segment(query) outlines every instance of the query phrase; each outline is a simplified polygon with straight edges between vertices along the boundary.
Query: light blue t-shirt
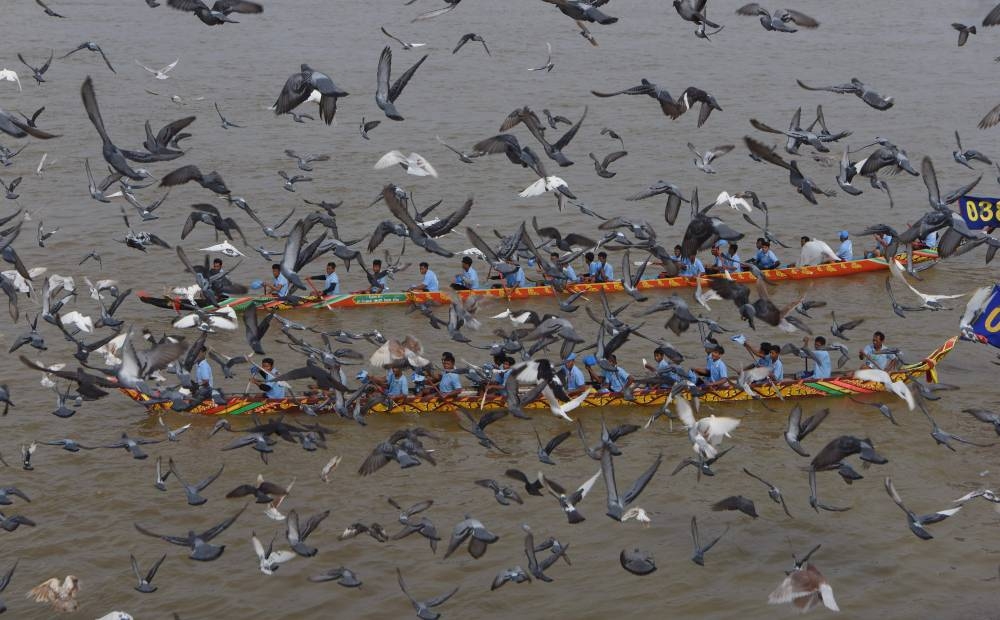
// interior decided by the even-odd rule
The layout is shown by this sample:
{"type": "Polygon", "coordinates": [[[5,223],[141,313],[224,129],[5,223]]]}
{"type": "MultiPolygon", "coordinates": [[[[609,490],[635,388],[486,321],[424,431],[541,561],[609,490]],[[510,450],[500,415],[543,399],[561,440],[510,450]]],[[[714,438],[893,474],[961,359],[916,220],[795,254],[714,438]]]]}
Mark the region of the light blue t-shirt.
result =
{"type": "Polygon", "coordinates": [[[563,270],[563,273],[569,283],[575,283],[579,281],[579,278],[571,265],[567,265],[563,270]]]}
{"type": "Polygon", "coordinates": [[[830,378],[832,370],[831,369],[831,361],[829,352],[825,351],[814,351],[814,361],[815,363],[812,378],[817,379],[825,379],[830,378]]]}
{"type": "Polygon", "coordinates": [[[870,361],[866,361],[865,365],[870,368],[874,366],[880,369],[884,370],[892,358],[888,355],[876,353],[873,344],[869,344],[864,347],[863,352],[870,361]]]}
{"type": "Polygon", "coordinates": [[[622,367],[616,367],[615,370],[604,370],[603,375],[608,388],[611,392],[622,392],[629,378],[629,374],[622,367]]]}
{"type": "Polygon", "coordinates": [[[774,362],[771,365],[773,377],[777,381],[783,380],[783,364],[780,359],[772,361],[774,362]]]}
{"type": "Polygon", "coordinates": [[[286,390],[284,386],[280,384],[276,376],[279,372],[272,367],[271,371],[266,371],[261,368],[253,367],[250,374],[263,380],[263,384],[269,387],[265,395],[268,398],[284,398],[286,395],[286,390]]]}
{"type": "Polygon", "coordinates": [[[851,239],[845,239],[840,245],[836,253],[837,257],[841,259],[846,261],[853,260],[853,245],[851,239]]]}
{"type": "Polygon", "coordinates": [[[718,360],[713,360],[710,354],[707,359],[706,367],[709,373],[708,382],[713,383],[722,380],[728,377],[728,370],[725,364],[721,358],[718,360]]]}
{"type": "Polygon", "coordinates": [[[213,372],[207,359],[201,361],[196,365],[195,380],[198,384],[207,383],[210,387],[214,388],[213,372]]]}
{"type": "Polygon", "coordinates": [[[693,277],[706,273],[703,263],[696,257],[693,262],[687,259],[682,260],[683,270],[681,273],[682,276],[693,277]]]}
{"type": "Polygon", "coordinates": [[[391,397],[402,396],[408,395],[408,383],[405,375],[401,375],[397,378],[391,370],[387,375],[386,381],[387,385],[387,395],[391,397]]]}
{"type": "Polygon", "coordinates": [[[340,294],[339,279],[336,273],[331,273],[326,275],[324,293],[327,294],[340,294]]]}
{"type": "Polygon", "coordinates": [[[455,372],[444,372],[438,386],[440,392],[445,393],[463,389],[459,377],[455,372]]]}
{"type": "Polygon", "coordinates": [[[724,254],[720,254],[717,264],[727,271],[738,273],[742,271],[741,258],[737,253],[732,255],[724,254]]]}
{"type": "Polygon", "coordinates": [[[585,379],[583,374],[579,367],[574,364],[573,368],[567,370],[567,377],[566,390],[571,391],[577,389],[585,385],[585,379]]]}
{"type": "Polygon", "coordinates": [[[762,269],[770,269],[775,267],[779,262],[775,253],[770,250],[765,251],[762,249],[757,251],[755,258],[758,266],[762,269]]]}
{"type": "Polygon", "coordinates": [[[924,238],[924,242],[928,248],[937,248],[938,242],[938,231],[933,231],[924,238]]]}
{"type": "Polygon", "coordinates": [[[273,288],[278,289],[278,297],[285,297],[289,294],[290,284],[287,278],[283,274],[279,273],[277,277],[275,277],[272,284],[273,288]]]}
{"type": "Polygon", "coordinates": [[[598,271],[599,281],[610,282],[614,280],[614,273],[613,268],[610,263],[604,263],[603,268],[601,266],[598,261],[598,271]]]}
{"type": "Polygon", "coordinates": [[[439,283],[436,274],[431,270],[429,268],[423,276],[422,284],[428,292],[435,292],[439,291],[439,283]]]}
{"type": "Polygon", "coordinates": [[[378,272],[383,275],[377,276],[376,281],[377,284],[374,288],[380,289],[380,292],[384,292],[388,290],[387,282],[388,276],[388,272],[378,272]]]}
{"type": "Polygon", "coordinates": [[[457,276],[457,283],[465,286],[470,289],[475,289],[479,288],[479,282],[478,275],[475,269],[470,266],[469,268],[457,276]]]}
{"type": "Polygon", "coordinates": [[[588,276],[592,277],[596,276],[600,269],[600,264],[598,261],[594,261],[589,263],[588,270],[588,276]]]}
{"type": "Polygon", "coordinates": [[[519,266],[517,270],[507,275],[505,279],[506,285],[508,287],[524,287],[526,284],[526,280],[524,272],[522,268],[519,266]]]}

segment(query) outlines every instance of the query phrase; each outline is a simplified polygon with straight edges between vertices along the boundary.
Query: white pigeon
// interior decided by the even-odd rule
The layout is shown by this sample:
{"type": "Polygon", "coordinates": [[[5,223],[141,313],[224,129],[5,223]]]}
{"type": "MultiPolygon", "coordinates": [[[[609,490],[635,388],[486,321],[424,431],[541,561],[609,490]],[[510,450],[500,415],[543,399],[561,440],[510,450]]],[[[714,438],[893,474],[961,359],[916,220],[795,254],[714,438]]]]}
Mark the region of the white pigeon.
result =
{"type": "MultiPolygon", "coordinates": [[[[33,291],[33,287],[30,281],[25,279],[15,270],[2,271],[2,275],[9,280],[16,290],[21,293],[29,293],[33,291]]],[[[35,267],[28,270],[28,273],[32,280],[35,280],[46,272],[48,268],[42,267],[35,267]]]]}
{"type": "Polygon", "coordinates": [[[569,189],[567,183],[561,178],[554,176],[546,176],[537,180],[519,193],[519,197],[531,197],[541,195],[549,191],[558,191],[562,192],[561,188],[569,189]]]}
{"type": "Polygon", "coordinates": [[[733,209],[739,211],[749,214],[753,212],[753,208],[750,203],[745,200],[741,195],[730,195],[727,191],[723,191],[716,197],[715,206],[728,206],[733,209]]]}
{"type": "Polygon", "coordinates": [[[0,81],[8,81],[15,82],[17,85],[20,92],[22,90],[21,83],[18,75],[15,71],[5,68],[2,70],[0,70],[0,81]]]}
{"type": "Polygon", "coordinates": [[[922,307],[929,308],[933,310],[940,310],[944,308],[940,302],[946,299],[955,299],[963,297],[968,293],[952,295],[944,295],[926,294],[919,291],[910,285],[903,274],[902,265],[897,259],[893,258],[890,262],[890,271],[907,286],[914,294],[921,298],[922,302],[922,307]]]}
{"type": "MultiPolygon", "coordinates": [[[[42,156],[37,166],[35,173],[40,177],[43,173],[43,169],[47,161],[48,155],[46,151],[42,156]]],[[[54,159],[51,163],[55,163],[54,159]]]]}
{"type": "Polygon", "coordinates": [[[195,295],[202,289],[196,284],[185,287],[175,287],[170,290],[171,294],[180,296],[195,305],[195,295]]]}
{"type": "Polygon", "coordinates": [[[977,289],[973,293],[960,320],[960,329],[963,337],[972,340],[977,340],[972,328],[972,324],[976,322],[992,296],[993,286],[988,286],[977,289]]]}
{"type": "Polygon", "coordinates": [[[329,482],[331,473],[338,467],[342,459],[342,456],[333,456],[324,466],[321,471],[320,476],[321,480],[325,483],[329,482]]]}
{"type": "Polygon", "coordinates": [[[199,251],[221,253],[230,257],[242,257],[244,254],[227,241],[222,241],[224,242],[201,249],[199,251]]]}
{"type": "Polygon", "coordinates": [[[621,524],[634,519],[644,527],[649,527],[651,520],[647,513],[643,508],[637,507],[631,507],[621,516],[621,524]]]}
{"type": "Polygon", "coordinates": [[[71,292],[75,290],[75,279],[71,276],[63,276],[56,274],[51,274],[48,279],[50,291],[62,287],[67,292],[71,292]]]}
{"type": "Polygon", "coordinates": [[[163,80],[170,79],[168,73],[178,64],[179,58],[173,62],[159,69],[154,69],[144,65],[135,59],[135,63],[150,73],[154,74],[155,78],[159,80],[163,80]]]}
{"type": "Polygon", "coordinates": [[[886,371],[875,368],[869,369],[860,369],[854,372],[854,378],[865,381],[870,381],[882,383],[888,391],[892,392],[906,402],[911,412],[915,407],[915,400],[907,385],[901,380],[894,382],[886,371]]]}
{"type": "Polygon", "coordinates": [[[91,298],[97,301],[100,297],[100,293],[117,285],[117,281],[109,279],[99,280],[95,283],[92,283],[85,275],[84,280],[89,289],[91,298]]]}
{"type": "Polygon", "coordinates": [[[684,398],[675,398],[674,403],[678,417],[688,430],[690,439],[693,445],[693,450],[704,458],[709,459],[716,457],[718,453],[716,448],[721,442],[724,437],[731,437],[731,432],[742,423],[739,419],[711,415],[696,421],[690,404],[684,398]]]}
{"type": "MultiPolygon", "coordinates": [[[[280,506],[290,493],[295,483],[295,478],[285,487],[286,494],[275,498],[268,506],[264,514],[269,518],[276,521],[282,521],[286,519],[286,516],[279,511],[280,506]]],[[[258,486],[263,479],[262,475],[258,475],[258,486]]]]}
{"type": "Polygon", "coordinates": [[[173,323],[173,327],[178,328],[183,328],[196,327],[200,330],[208,332],[212,332],[216,328],[232,331],[237,329],[236,315],[234,310],[230,307],[222,307],[212,313],[204,315],[204,320],[196,313],[189,314],[180,318],[173,323]]]}
{"type": "Polygon", "coordinates": [[[88,333],[92,333],[94,329],[94,324],[92,318],[84,315],[75,310],[60,316],[61,323],[65,326],[68,325],[72,325],[82,332],[88,333]]]}
{"type": "Polygon", "coordinates": [[[279,568],[280,564],[290,561],[296,557],[296,553],[289,550],[273,550],[273,541],[266,550],[253,531],[251,539],[252,544],[259,561],[259,566],[262,573],[266,575],[272,575],[279,568]]]}
{"type": "Polygon", "coordinates": [[[840,259],[831,247],[822,240],[812,239],[801,246],[800,259],[796,266],[812,266],[819,265],[826,262],[838,262],[840,259]]]}
{"type": "MultiPolygon", "coordinates": [[[[716,300],[720,300],[724,299],[713,289],[703,289],[701,282],[701,278],[696,278],[696,286],[695,297],[696,301],[704,307],[710,312],[711,310],[707,302],[716,300]]],[[[727,276],[728,276],[728,272],[724,272],[727,276]]]]}
{"type": "Polygon", "coordinates": [[[522,325],[528,321],[532,317],[534,313],[529,311],[525,311],[518,313],[513,312],[509,307],[504,311],[491,317],[494,319],[502,319],[506,318],[516,325],[522,325]]]}
{"type": "Polygon", "coordinates": [[[568,416],[569,412],[579,407],[590,394],[593,390],[589,387],[582,393],[569,401],[560,404],[550,386],[546,386],[541,393],[546,399],[553,414],[570,422],[574,420],[568,416]]]}
{"type": "Polygon", "coordinates": [[[478,259],[484,261],[486,260],[486,256],[482,251],[477,248],[472,247],[455,253],[461,256],[468,256],[471,258],[478,259]]]}
{"type": "Polygon", "coordinates": [[[408,156],[404,156],[403,153],[397,150],[387,152],[374,165],[374,169],[383,169],[398,164],[409,174],[415,176],[430,176],[436,178],[438,177],[438,173],[424,157],[412,151],[408,156]]]}

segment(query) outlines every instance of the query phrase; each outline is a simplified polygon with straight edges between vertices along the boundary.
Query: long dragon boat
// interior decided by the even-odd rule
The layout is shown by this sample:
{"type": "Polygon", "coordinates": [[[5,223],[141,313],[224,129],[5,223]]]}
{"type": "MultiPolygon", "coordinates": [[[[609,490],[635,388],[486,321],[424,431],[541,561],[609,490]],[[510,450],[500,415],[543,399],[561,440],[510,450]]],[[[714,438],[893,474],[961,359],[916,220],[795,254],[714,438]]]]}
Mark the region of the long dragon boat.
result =
{"type": "MultiPolygon", "coordinates": [[[[699,396],[703,402],[716,404],[729,403],[745,403],[753,399],[765,400],[854,396],[883,392],[887,390],[882,383],[856,379],[850,373],[820,380],[796,380],[751,387],[755,396],[734,385],[707,390],[699,396]]],[[[316,407],[327,399],[321,396],[310,396],[268,399],[256,394],[234,394],[222,405],[209,400],[188,409],[187,413],[211,416],[236,416],[292,413],[303,412],[303,406],[316,407]]],[[[411,396],[397,401],[390,407],[380,402],[371,407],[373,412],[393,414],[400,413],[421,414],[454,412],[459,407],[473,410],[506,408],[505,398],[498,396],[488,396],[484,399],[481,393],[467,391],[452,397],[431,396],[427,397],[411,396]]],[[[651,388],[634,390],[630,397],[620,393],[593,392],[581,403],[580,408],[635,407],[661,407],[671,393],[669,389],[651,388]]],[[[893,381],[907,381],[918,375],[924,375],[926,381],[937,383],[937,365],[954,347],[958,339],[957,335],[946,341],[921,361],[906,365],[890,373],[893,381]]],[[[155,400],[136,390],[120,388],[124,393],[137,402],[146,403],[149,413],[173,410],[171,403],[155,400]]],[[[525,409],[548,409],[548,402],[540,398],[521,406],[525,409]]]]}
{"type": "MultiPolygon", "coordinates": [[[[240,296],[219,300],[219,307],[229,307],[238,312],[253,306],[266,310],[282,311],[297,308],[318,308],[337,309],[408,304],[412,302],[446,304],[451,302],[450,292],[387,292],[383,293],[351,293],[326,296],[317,295],[278,299],[268,296],[240,296]]],[[[775,282],[845,276],[889,270],[885,258],[864,258],[855,260],[830,263],[812,266],[777,268],[763,271],[766,278],[775,282]]],[[[513,288],[493,288],[457,291],[460,297],[478,296],[502,298],[513,301],[523,301],[543,297],[553,297],[558,293],[551,285],[513,288]]],[[[660,290],[696,287],[697,278],[679,276],[641,280],[636,287],[640,290],[660,290]]],[[[602,291],[609,294],[625,292],[621,282],[569,284],[564,287],[566,294],[578,292],[597,294],[602,291]]],[[[179,298],[140,292],[138,296],[145,303],[174,310],[193,309],[191,302],[179,298]]],[[[913,253],[913,263],[924,263],[938,259],[936,250],[918,250],[913,253]]],[[[735,282],[752,283],[757,279],[751,272],[731,273],[731,277],[735,282]]],[[[720,275],[708,275],[703,278],[723,277],[720,275]]],[[[905,260],[905,255],[899,255],[900,259],[905,260]]]]}

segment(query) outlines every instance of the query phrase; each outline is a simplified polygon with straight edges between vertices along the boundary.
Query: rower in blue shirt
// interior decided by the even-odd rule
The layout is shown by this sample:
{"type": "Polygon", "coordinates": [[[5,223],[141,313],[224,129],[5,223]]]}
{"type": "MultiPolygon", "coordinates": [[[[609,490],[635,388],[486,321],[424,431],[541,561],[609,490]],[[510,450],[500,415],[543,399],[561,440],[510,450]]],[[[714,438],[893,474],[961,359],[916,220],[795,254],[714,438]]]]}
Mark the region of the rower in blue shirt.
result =
{"type": "Polygon", "coordinates": [[[720,346],[716,346],[707,356],[705,368],[695,369],[695,373],[703,377],[703,384],[707,387],[716,387],[728,381],[728,370],[725,364],[721,358],[725,353],[724,348],[720,346]]]}
{"type": "Polygon", "coordinates": [[[324,284],[323,295],[332,295],[341,293],[340,289],[339,276],[335,273],[336,265],[334,262],[328,262],[326,266],[326,274],[324,280],[324,284]]]}
{"type": "Polygon", "coordinates": [[[853,260],[853,246],[852,242],[849,238],[849,231],[843,230],[839,232],[839,236],[841,243],[836,252],[837,257],[845,261],[853,260]]]}
{"type": "Polygon", "coordinates": [[[441,396],[457,395],[462,389],[461,381],[458,374],[454,372],[455,359],[453,354],[445,351],[442,355],[442,373],[437,385],[437,390],[441,396]]]}
{"type": "Polygon", "coordinates": [[[505,283],[508,288],[526,287],[526,277],[522,267],[512,260],[511,259],[510,264],[518,266],[516,270],[508,274],[505,278],[505,283]]]}
{"type": "Polygon", "coordinates": [[[386,395],[392,398],[404,397],[408,395],[408,385],[406,377],[403,374],[401,367],[394,367],[387,373],[386,380],[386,395]]]}
{"type": "Polygon", "coordinates": [[[735,242],[727,242],[722,251],[724,264],[724,268],[731,273],[740,273],[742,270],[742,260],[738,253],[738,244],[735,242]]]}
{"type": "Polygon", "coordinates": [[[783,381],[783,364],[779,358],[780,352],[780,347],[777,345],[771,345],[769,351],[769,356],[770,366],[772,370],[772,375],[775,381],[783,381]]]}
{"type": "Polygon", "coordinates": [[[282,398],[286,397],[286,390],[284,386],[278,379],[278,371],[274,369],[274,362],[273,358],[267,357],[262,359],[260,366],[252,365],[250,381],[264,391],[268,398],[282,398]]]}
{"type": "Polygon", "coordinates": [[[382,293],[387,291],[387,286],[388,272],[382,270],[382,261],[378,259],[372,260],[372,279],[375,283],[370,288],[367,292],[374,293],[382,293]]]}
{"type": "MultiPolygon", "coordinates": [[[[807,351],[814,363],[814,368],[810,371],[805,371],[802,375],[803,378],[809,378],[818,380],[831,378],[832,369],[829,351],[823,350],[826,346],[826,339],[822,336],[817,336],[814,340],[814,349],[811,351],[807,351]]],[[[803,347],[808,347],[808,336],[803,341],[803,347]]]]}
{"type": "Polygon", "coordinates": [[[429,269],[429,265],[426,261],[419,264],[419,271],[422,276],[422,280],[421,284],[414,286],[409,289],[410,291],[437,292],[439,291],[439,285],[437,277],[435,273],[429,269]]]}
{"type": "Polygon", "coordinates": [[[601,391],[608,392],[619,393],[623,392],[628,385],[633,382],[628,372],[624,369],[617,365],[617,360],[616,355],[612,354],[607,357],[607,361],[611,364],[612,368],[603,370],[603,387],[601,391]]]}
{"type": "Polygon", "coordinates": [[[290,291],[290,284],[287,278],[280,272],[281,266],[277,262],[272,265],[273,282],[269,285],[265,285],[265,293],[269,293],[281,298],[287,297],[290,291]]]}
{"type": "Polygon", "coordinates": [[[871,344],[866,345],[863,350],[859,355],[860,359],[864,361],[864,367],[871,368],[876,368],[884,370],[892,370],[895,365],[896,358],[884,353],[880,353],[884,348],[885,335],[880,331],[875,331],[873,335],[871,344]]]}
{"type": "Polygon", "coordinates": [[[692,254],[681,262],[682,270],[680,275],[687,277],[696,277],[705,274],[705,269],[703,263],[697,258],[696,254],[692,254]]]}
{"type": "Polygon", "coordinates": [[[473,290],[479,288],[479,281],[477,272],[472,266],[472,260],[470,256],[466,256],[461,259],[462,272],[456,275],[455,282],[450,285],[453,290],[473,290]]]}
{"type": "Polygon", "coordinates": [[[607,261],[607,253],[603,251],[598,253],[597,270],[595,274],[594,273],[595,282],[610,282],[614,281],[614,273],[613,268],[607,261]]]}
{"type": "MultiPolygon", "coordinates": [[[[579,279],[573,268],[570,264],[566,264],[562,268],[563,283],[575,283],[579,282],[579,279]]],[[[550,261],[556,266],[560,266],[560,254],[557,252],[550,252],[550,261]]]]}
{"type": "Polygon", "coordinates": [[[202,346],[197,356],[198,361],[195,367],[195,383],[199,386],[207,386],[214,389],[214,382],[212,369],[206,357],[207,350],[206,347],[202,346]]]}
{"type": "Polygon", "coordinates": [[[760,244],[760,248],[755,256],[755,260],[759,269],[771,269],[775,268],[779,265],[779,261],[775,253],[770,248],[770,242],[764,238],[760,244]]]}
{"type": "Polygon", "coordinates": [[[585,377],[580,369],[576,364],[576,353],[570,353],[565,360],[563,365],[566,371],[565,388],[567,392],[573,392],[582,388],[586,385],[585,377]]]}

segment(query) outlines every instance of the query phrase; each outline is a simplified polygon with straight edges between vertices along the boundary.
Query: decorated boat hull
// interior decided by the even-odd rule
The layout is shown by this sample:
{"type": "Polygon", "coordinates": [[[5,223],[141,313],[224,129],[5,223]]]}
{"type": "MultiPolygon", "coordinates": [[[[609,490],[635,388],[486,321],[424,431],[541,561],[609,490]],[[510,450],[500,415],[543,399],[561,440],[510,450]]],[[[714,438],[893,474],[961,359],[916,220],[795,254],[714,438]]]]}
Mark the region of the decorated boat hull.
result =
{"type": "MultiPolygon", "coordinates": [[[[520,301],[557,295],[557,291],[550,285],[514,288],[479,289],[454,292],[392,292],[376,294],[364,293],[352,293],[327,296],[318,295],[296,297],[292,300],[263,296],[243,296],[224,299],[218,305],[240,312],[253,305],[264,310],[281,311],[298,308],[342,309],[430,302],[440,304],[450,303],[452,294],[456,293],[463,298],[471,296],[492,297],[520,301]]],[[[888,264],[884,259],[870,258],[804,267],[792,267],[764,270],[764,274],[768,279],[776,282],[847,276],[888,270],[888,264]]],[[[660,290],[696,287],[696,279],[691,276],[641,280],[636,287],[640,290],[660,290]]],[[[608,294],[625,292],[622,283],[617,282],[570,284],[565,287],[565,294],[579,292],[597,294],[603,291],[608,294]]],[[[173,298],[140,293],[140,300],[151,305],[178,310],[192,309],[190,302],[173,298]]],[[[932,250],[914,251],[914,263],[922,263],[937,260],[937,253],[932,250]]],[[[752,283],[757,279],[750,271],[730,274],[735,282],[752,283]]],[[[705,279],[723,277],[719,275],[708,275],[705,279]]]]}
{"type": "MultiPolygon", "coordinates": [[[[726,387],[706,391],[699,397],[703,402],[715,404],[730,403],[743,403],[758,399],[764,400],[858,396],[886,391],[882,383],[854,379],[850,374],[822,380],[800,380],[753,387],[754,396],[737,387],[726,387]]],[[[278,399],[265,399],[256,394],[230,395],[227,402],[221,405],[208,400],[191,408],[186,413],[211,416],[233,416],[293,413],[301,412],[303,406],[317,406],[326,399],[314,397],[298,397],[278,399]]],[[[400,413],[421,414],[454,412],[460,407],[474,410],[507,408],[503,397],[489,396],[484,401],[481,394],[470,392],[451,397],[409,397],[394,403],[391,408],[381,403],[375,405],[371,411],[378,413],[400,413]]],[[[661,407],[669,396],[669,389],[636,389],[628,399],[623,394],[593,392],[581,403],[580,408],[633,407],[661,407]]],[[[929,382],[937,382],[937,364],[955,347],[958,337],[952,337],[920,362],[907,365],[890,374],[893,380],[908,380],[921,375],[929,382]]],[[[155,401],[135,390],[120,388],[124,393],[137,402],[147,403],[148,412],[172,411],[171,404],[155,401]]],[[[539,399],[521,406],[525,409],[543,409],[549,406],[544,400],[539,399]]]]}

